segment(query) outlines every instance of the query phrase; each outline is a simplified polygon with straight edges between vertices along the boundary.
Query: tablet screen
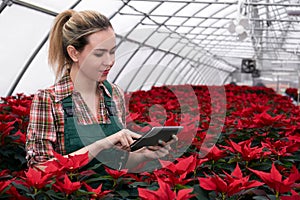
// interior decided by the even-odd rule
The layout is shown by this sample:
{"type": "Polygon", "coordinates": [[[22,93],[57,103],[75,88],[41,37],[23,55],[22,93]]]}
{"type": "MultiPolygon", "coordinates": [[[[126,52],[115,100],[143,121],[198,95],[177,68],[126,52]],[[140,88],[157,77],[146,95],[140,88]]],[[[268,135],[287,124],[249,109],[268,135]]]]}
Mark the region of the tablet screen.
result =
{"type": "Polygon", "coordinates": [[[181,126],[162,126],[160,127],[152,127],[152,129],[137,140],[135,142],[131,144],[131,151],[134,151],[139,149],[145,146],[156,146],[160,143],[157,142],[160,140],[162,140],[166,142],[170,141],[172,139],[172,135],[175,135],[183,129],[183,127],[181,126]]]}

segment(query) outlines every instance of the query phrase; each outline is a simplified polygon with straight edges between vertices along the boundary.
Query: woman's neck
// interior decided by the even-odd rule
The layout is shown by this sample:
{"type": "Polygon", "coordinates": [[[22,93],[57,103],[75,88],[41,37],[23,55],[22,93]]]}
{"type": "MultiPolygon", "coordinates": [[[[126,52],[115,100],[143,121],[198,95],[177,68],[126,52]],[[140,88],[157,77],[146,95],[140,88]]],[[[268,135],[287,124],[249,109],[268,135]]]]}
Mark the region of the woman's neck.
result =
{"type": "Polygon", "coordinates": [[[74,85],[75,90],[81,93],[82,94],[92,94],[96,92],[97,84],[98,83],[94,80],[92,80],[90,79],[79,70],[77,69],[79,68],[72,67],[70,73],[71,79],[74,85]]]}

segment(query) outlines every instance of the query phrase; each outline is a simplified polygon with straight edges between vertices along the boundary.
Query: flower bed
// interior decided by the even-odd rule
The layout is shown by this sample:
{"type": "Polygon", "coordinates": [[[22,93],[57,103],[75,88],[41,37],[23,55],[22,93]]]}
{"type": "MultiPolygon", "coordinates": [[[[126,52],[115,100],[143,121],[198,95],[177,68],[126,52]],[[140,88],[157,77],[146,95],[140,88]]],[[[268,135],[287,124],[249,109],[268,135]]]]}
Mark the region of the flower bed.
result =
{"type": "Polygon", "coordinates": [[[201,199],[300,199],[300,187],[300,112],[299,108],[292,104],[290,98],[276,94],[271,88],[227,85],[223,87],[189,86],[170,86],[154,87],[148,91],[142,91],[126,94],[128,109],[127,122],[130,129],[138,131],[147,131],[150,126],[161,125],[181,125],[185,128],[179,136],[179,148],[182,140],[190,140],[190,144],[184,153],[173,162],[165,160],[160,161],[164,167],[151,172],[145,172],[137,174],[105,168],[106,175],[95,174],[92,169],[86,170],[81,170],[81,166],[85,165],[88,159],[86,154],[65,158],[56,153],[57,160],[48,163],[45,172],[37,171],[26,167],[24,144],[30,106],[32,97],[20,94],[12,97],[3,98],[0,107],[0,171],[0,199],[98,199],[102,198],[107,199],[201,199]],[[214,134],[211,130],[215,129],[222,124],[221,134],[214,134]],[[222,110],[222,105],[226,105],[224,116],[217,111],[222,110]]]}

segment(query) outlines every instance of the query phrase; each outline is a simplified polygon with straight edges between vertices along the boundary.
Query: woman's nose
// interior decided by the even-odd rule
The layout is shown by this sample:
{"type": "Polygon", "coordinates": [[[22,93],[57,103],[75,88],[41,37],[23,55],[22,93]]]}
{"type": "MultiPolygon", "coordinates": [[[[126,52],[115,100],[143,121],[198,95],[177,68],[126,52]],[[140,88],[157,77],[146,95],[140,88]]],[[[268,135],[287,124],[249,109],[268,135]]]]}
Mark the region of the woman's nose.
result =
{"type": "Polygon", "coordinates": [[[105,54],[105,58],[104,63],[105,65],[109,65],[109,66],[113,64],[114,64],[115,59],[115,55],[108,52],[108,53],[105,54]]]}

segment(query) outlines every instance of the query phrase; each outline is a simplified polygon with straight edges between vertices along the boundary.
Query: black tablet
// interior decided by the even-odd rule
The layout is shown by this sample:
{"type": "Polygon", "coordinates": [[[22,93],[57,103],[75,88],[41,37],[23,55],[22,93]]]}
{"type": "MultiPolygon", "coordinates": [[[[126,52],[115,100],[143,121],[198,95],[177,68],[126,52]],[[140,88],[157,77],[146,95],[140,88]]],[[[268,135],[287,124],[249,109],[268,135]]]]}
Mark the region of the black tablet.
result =
{"type": "Polygon", "coordinates": [[[163,126],[161,127],[152,127],[152,129],[134,142],[134,143],[131,144],[131,151],[134,151],[139,149],[145,146],[156,146],[160,143],[157,142],[160,140],[162,140],[166,142],[170,141],[172,139],[172,135],[175,135],[180,132],[183,128],[182,126],[163,126]]]}

